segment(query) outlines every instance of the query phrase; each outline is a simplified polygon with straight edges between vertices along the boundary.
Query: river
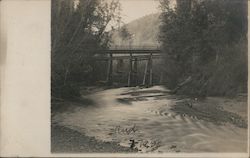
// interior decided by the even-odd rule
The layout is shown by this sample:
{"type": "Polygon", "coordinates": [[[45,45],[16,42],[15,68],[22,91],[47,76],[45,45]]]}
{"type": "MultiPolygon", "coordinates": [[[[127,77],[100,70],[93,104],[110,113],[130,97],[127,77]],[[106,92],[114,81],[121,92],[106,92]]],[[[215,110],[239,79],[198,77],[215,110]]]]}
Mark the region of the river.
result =
{"type": "MultiPolygon", "coordinates": [[[[139,152],[144,153],[153,152],[151,153],[180,152],[247,152],[247,128],[238,127],[230,123],[217,124],[212,121],[203,120],[196,117],[177,113],[171,108],[184,99],[170,94],[167,88],[159,86],[155,86],[150,88],[128,87],[110,89],[99,91],[82,97],[92,100],[91,105],[87,105],[81,106],[72,104],[70,105],[71,110],[54,113],[52,117],[52,123],[67,127],[74,130],[81,132],[88,136],[94,137],[99,140],[110,142],[117,142],[122,146],[131,147],[136,148],[139,152]]],[[[246,100],[238,101],[222,98],[216,99],[209,99],[219,103],[224,110],[232,112],[242,116],[242,118],[247,119],[247,105],[246,100]]],[[[196,104],[200,104],[198,100],[196,104]]]]}

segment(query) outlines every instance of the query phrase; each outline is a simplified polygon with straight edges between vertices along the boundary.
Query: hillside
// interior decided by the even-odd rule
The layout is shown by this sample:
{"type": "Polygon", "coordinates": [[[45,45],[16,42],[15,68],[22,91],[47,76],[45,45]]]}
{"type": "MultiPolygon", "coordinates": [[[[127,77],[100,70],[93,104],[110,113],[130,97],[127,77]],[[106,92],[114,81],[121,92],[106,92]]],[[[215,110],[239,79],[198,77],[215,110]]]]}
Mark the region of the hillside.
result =
{"type": "MultiPolygon", "coordinates": [[[[129,23],[124,25],[123,27],[126,27],[129,33],[133,35],[132,45],[137,45],[141,46],[150,45],[157,45],[158,41],[157,38],[159,30],[160,21],[159,16],[161,14],[151,14],[135,20],[129,23]]],[[[112,40],[113,41],[113,45],[128,45],[129,41],[127,40],[122,40],[120,33],[121,32],[120,30],[116,30],[113,35],[112,40]]]]}

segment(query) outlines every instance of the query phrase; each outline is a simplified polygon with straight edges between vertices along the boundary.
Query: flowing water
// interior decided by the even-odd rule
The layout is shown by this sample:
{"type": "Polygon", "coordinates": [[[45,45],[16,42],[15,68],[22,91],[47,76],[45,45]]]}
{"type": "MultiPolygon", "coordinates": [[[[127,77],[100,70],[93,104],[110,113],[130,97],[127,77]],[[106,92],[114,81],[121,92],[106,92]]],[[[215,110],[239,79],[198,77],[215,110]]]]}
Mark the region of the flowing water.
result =
{"type": "Polygon", "coordinates": [[[247,152],[247,129],[237,127],[231,124],[218,125],[211,122],[200,120],[195,117],[191,117],[184,115],[177,114],[171,110],[171,107],[180,100],[168,94],[166,89],[162,87],[156,86],[148,89],[132,88],[121,88],[105,90],[86,96],[89,99],[93,99],[95,105],[87,106],[72,106],[73,110],[57,113],[53,116],[52,121],[54,123],[69,127],[70,128],[82,132],[88,136],[93,136],[97,139],[104,141],[113,141],[117,142],[121,145],[136,148],[142,153],[149,152],[247,152]]]}

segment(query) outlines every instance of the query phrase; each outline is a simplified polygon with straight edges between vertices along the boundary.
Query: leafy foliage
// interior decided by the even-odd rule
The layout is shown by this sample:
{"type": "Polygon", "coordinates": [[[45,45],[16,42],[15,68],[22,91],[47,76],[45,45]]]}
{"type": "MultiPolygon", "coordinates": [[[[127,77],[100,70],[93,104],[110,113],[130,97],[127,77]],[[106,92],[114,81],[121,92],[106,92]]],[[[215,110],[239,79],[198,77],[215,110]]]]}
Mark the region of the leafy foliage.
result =
{"type": "Polygon", "coordinates": [[[129,32],[127,28],[124,26],[121,28],[121,32],[120,30],[119,34],[123,41],[130,40],[131,40],[132,36],[129,32]]]}
{"type": "Polygon", "coordinates": [[[186,86],[182,87],[179,91],[181,93],[199,95],[220,95],[233,94],[239,91],[239,87],[246,87],[247,81],[247,0],[192,0],[192,6],[182,6],[183,8],[171,8],[169,1],[162,0],[161,5],[162,13],[161,17],[162,21],[160,40],[162,44],[162,48],[165,53],[166,70],[165,74],[167,78],[166,82],[170,88],[174,88],[187,77],[191,75],[192,81],[186,86]]]}
{"type": "Polygon", "coordinates": [[[96,52],[100,51],[101,49],[105,49],[109,46],[110,36],[111,36],[107,30],[110,24],[115,24],[119,19],[119,2],[115,0],[106,2],[102,0],[81,0],[77,1],[73,0],[52,0],[52,7],[51,34],[52,35],[51,42],[51,46],[52,84],[52,96],[61,97],[70,97],[79,95],[79,90],[75,88],[77,84],[83,83],[86,84],[93,81],[93,68],[95,64],[92,59],[96,52]]]}

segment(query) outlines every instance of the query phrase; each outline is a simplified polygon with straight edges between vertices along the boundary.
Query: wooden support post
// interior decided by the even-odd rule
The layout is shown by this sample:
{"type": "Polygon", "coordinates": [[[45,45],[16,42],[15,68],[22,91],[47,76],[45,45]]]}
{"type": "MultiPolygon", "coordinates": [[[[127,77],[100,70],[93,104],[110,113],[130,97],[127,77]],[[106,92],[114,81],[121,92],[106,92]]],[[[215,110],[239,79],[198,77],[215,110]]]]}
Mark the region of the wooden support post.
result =
{"type": "Polygon", "coordinates": [[[150,71],[149,82],[149,86],[152,86],[153,84],[153,66],[152,53],[150,55],[150,71]]]}
{"type": "Polygon", "coordinates": [[[144,72],[143,82],[142,85],[145,85],[146,83],[146,79],[148,71],[148,67],[149,63],[150,60],[148,59],[146,63],[145,69],[144,72]]]}
{"type": "Polygon", "coordinates": [[[160,84],[164,83],[163,82],[163,72],[161,70],[159,83],[160,84]]]}
{"type": "Polygon", "coordinates": [[[113,56],[111,52],[110,54],[109,63],[108,70],[107,81],[108,85],[112,85],[113,83],[113,61],[112,56],[113,56]]]}
{"type": "Polygon", "coordinates": [[[128,86],[131,86],[132,72],[132,53],[130,53],[130,57],[129,61],[130,59],[129,64],[129,68],[128,81],[128,86]]]}
{"type": "Polygon", "coordinates": [[[137,75],[138,71],[138,60],[139,59],[135,58],[134,63],[134,68],[133,66],[134,71],[134,75],[135,85],[139,84],[138,83],[138,73],[137,75]]]}

